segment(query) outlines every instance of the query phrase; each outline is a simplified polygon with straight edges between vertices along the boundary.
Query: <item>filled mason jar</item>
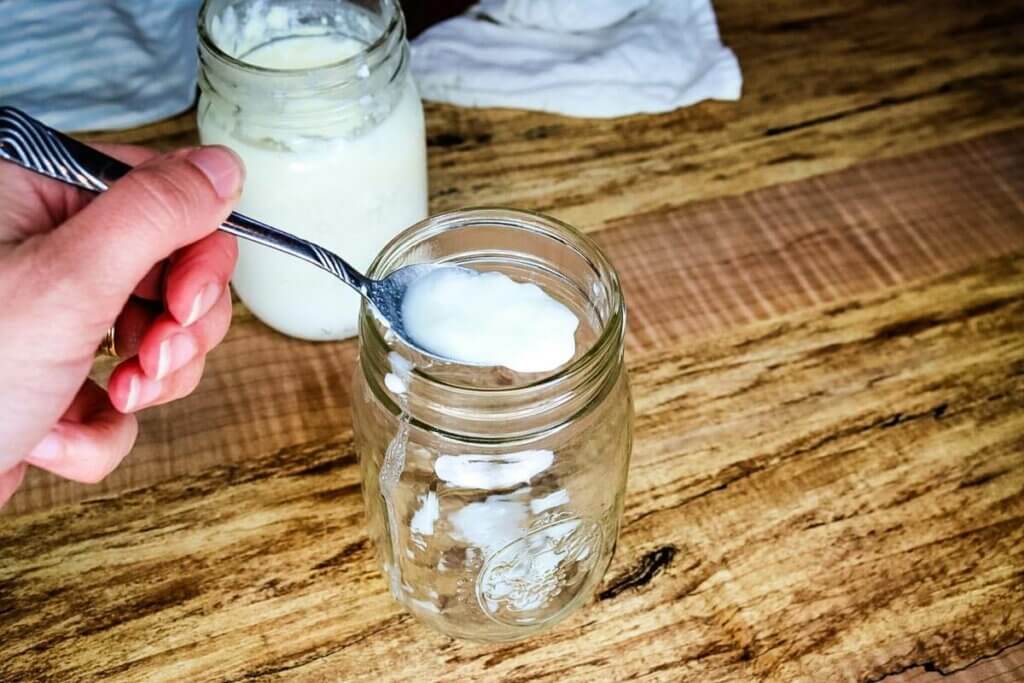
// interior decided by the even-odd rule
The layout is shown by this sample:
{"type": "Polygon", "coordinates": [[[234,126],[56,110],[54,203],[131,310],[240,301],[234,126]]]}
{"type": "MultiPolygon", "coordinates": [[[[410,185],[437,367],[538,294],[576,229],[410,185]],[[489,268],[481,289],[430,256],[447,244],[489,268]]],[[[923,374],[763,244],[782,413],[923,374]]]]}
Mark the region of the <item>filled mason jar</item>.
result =
{"type": "MultiPolygon", "coordinates": [[[[201,142],[230,146],[245,161],[247,176],[238,211],[323,245],[363,270],[394,235],[427,216],[427,180],[424,121],[421,101],[408,72],[409,53],[403,16],[396,0],[302,0],[205,0],[199,14],[200,88],[198,120],[201,142]]],[[[242,241],[233,284],[237,294],[258,318],[284,334],[310,340],[334,340],[355,335],[360,297],[328,274],[283,254],[242,241]]]]}
{"type": "Polygon", "coordinates": [[[477,367],[439,361],[417,352],[390,333],[365,305],[360,316],[360,357],[353,381],[354,427],[370,534],[393,596],[422,622],[450,636],[481,641],[503,641],[521,638],[553,625],[588,599],[610,561],[619,529],[632,441],[632,407],[623,357],[625,310],[617,275],[591,240],[561,222],[537,214],[506,210],[479,209],[450,212],[421,222],[392,241],[371,265],[368,275],[378,279],[403,266],[419,263],[444,263],[503,273],[517,281],[535,283],[578,316],[575,356],[566,365],[546,373],[524,374],[498,367],[477,367]]]}

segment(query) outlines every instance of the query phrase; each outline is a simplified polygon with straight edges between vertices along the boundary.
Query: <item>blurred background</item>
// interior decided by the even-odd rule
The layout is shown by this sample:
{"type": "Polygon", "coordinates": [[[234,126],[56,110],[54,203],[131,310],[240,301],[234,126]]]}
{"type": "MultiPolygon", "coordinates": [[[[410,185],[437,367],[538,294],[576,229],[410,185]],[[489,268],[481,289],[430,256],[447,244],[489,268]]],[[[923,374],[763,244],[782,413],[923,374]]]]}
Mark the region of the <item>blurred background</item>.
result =
{"type": "Polygon", "coordinates": [[[464,11],[475,3],[469,0],[433,0],[426,2],[419,0],[400,0],[406,18],[409,36],[414,37],[433,24],[456,15],[464,11]]]}

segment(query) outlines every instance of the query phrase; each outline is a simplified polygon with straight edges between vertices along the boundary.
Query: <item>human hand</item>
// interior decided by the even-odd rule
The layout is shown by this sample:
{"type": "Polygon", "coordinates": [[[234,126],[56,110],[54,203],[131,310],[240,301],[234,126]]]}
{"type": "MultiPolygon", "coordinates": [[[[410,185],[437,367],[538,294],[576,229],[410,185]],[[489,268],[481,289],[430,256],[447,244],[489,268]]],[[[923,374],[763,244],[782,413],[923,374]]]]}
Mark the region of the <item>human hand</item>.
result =
{"type": "Polygon", "coordinates": [[[193,391],[201,377],[206,354],[224,338],[230,322],[231,304],[227,284],[238,254],[234,238],[216,230],[238,199],[245,174],[239,159],[224,147],[186,149],[163,156],[139,147],[109,146],[104,151],[138,167],[97,197],[0,162],[0,506],[6,502],[20,484],[28,463],[75,481],[95,483],[111,472],[134,445],[138,427],[133,412],[183,397],[193,391]],[[116,321],[117,354],[122,360],[103,389],[88,378],[98,346],[116,321]]]}

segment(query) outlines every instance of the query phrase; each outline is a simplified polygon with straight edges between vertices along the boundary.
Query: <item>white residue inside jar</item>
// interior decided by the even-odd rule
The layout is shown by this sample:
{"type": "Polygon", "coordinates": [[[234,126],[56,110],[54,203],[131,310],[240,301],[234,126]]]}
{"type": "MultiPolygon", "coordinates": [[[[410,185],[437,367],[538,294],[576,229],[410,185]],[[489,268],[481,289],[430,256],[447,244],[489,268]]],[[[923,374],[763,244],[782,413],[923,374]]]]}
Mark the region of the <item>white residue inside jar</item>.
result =
{"type": "Polygon", "coordinates": [[[220,48],[235,58],[257,67],[279,70],[303,70],[334,64],[358,54],[366,49],[366,43],[352,37],[373,35],[374,30],[371,19],[364,13],[339,2],[329,23],[325,15],[317,23],[307,20],[302,6],[273,5],[263,2],[254,2],[243,12],[230,5],[211,19],[209,26],[211,37],[220,48]]]}
{"type": "Polygon", "coordinates": [[[347,37],[334,35],[325,35],[307,36],[302,34],[276,40],[260,46],[244,55],[246,63],[263,68],[291,70],[309,69],[324,66],[341,61],[358,54],[367,48],[365,44],[347,37]]]}
{"type": "Polygon", "coordinates": [[[435,472],[440,480],[451,486],[460,488],[490,490],[508,488],[521,483],[527,483],[536,475],[545,470],[553,463],[554,453],[549,450],[528,450],[499,456],[489,455],[440,455],[435,462],[435,472]]]}
{"type": "MultiPolygon", "coordinates": [[[[393,352],[388,355],[392,372],[386,376],[386,384],[397,396],[401,412],[398,430],[387,447],[378,477],[379,488],[385,504],[387,523],[394,565],[388,568],[392,593],[398,600],[402,589],[400,549],[401,545],[401,536],[396,501],[396,495],[405,465],[409,436],[410,417],[408,406],[408,384],[413,367],[410,362],[397,353],[393,352]],[[391,378],[391,383],[387,382],[387,378],[391,378]]],[[[428,523],[424,521],[419,523],[422,528],[428,523]]],[[[433,520],[429,521],[429,528],[433,528],[433,520]]]]}

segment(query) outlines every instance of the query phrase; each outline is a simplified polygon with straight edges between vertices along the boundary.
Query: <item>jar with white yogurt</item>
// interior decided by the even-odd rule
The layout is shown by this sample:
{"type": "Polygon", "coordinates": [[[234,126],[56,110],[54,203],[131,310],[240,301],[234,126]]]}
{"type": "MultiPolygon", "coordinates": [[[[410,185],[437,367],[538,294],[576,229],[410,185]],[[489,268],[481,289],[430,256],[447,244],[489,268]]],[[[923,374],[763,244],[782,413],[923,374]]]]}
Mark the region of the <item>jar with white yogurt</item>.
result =
{"type": "MultiPolygon", "coordinates": [[[[244,159],[247,175],[239,211],[332,249],[362,270],[391,238],[427,215],[427,180],[424,123],[421,101],[408,72],[409,52],[402,13],[395,0],[205,0],[199,15],[201,73],[198,124],[202,143],[228,145],[244,159]]],[[[237,294],[258,318],[286,335],[312,340],[340,339],[355,335],[360,297],[328,274],[294,258],[242,241],[238,265],[232,283],[237,294]]]]}
{"type": "MultiPolygon", "coordinates": [[[[479,209],[452,212],[424,220],[392,241],[370,267],[369,275],[378,279],[403,266],[418,263],[442,263],[501,273],[517,283],[533,283],[542,290],[518,291],[506,280],[478,283],[494,308],[519,317],[527,308],[550,318],[551,324],[531,325],[532,334],[553,334],[558,338],[516,339],[516,344],[475,357],[498,362],[505,356],[517,368],[441,361],[415,350],[387,331],[367,307],[360,315],[360,357],[353,388],[354,426],[370,532],[393,596],[421,621],[447,635],[479,641],[508,641],[534,634],[567,616],[590,597],[610,561],[620,526],[632,439],[632,407],[623,357],[625,309],[616,273],[594,244],[569,226],[538,214],[506,210],[479,209]],[[574,335],[564,356],[564,330],[574,335]],[[570,312],[544,308],[554,300],[570,312]],[[576,316],[577,326],[565,326],[565,315],[576,316]]],[[[461,326],[458,341],[427,329],[445,348],[469,355],[474,343],[503,344],[488,331],[461,326]]],[[[453,306],[454,316],[471,308],[479,314],[479,305],[453,306]]],[[[448,291],[438,284],[429,295],[440,296],[448,291]]],[[[446,325],[441,315],[432,324],[446,325]]]]}

